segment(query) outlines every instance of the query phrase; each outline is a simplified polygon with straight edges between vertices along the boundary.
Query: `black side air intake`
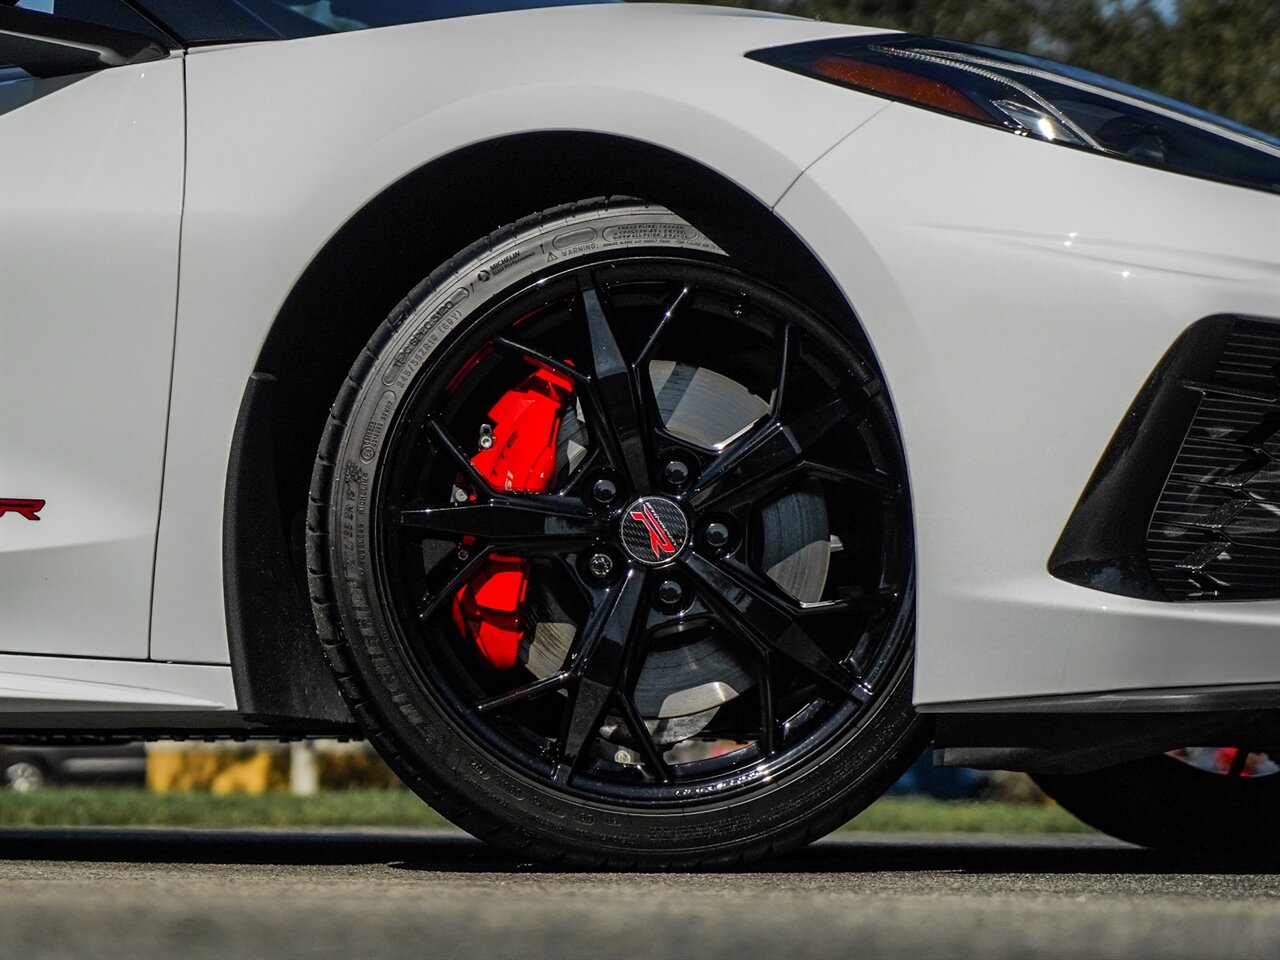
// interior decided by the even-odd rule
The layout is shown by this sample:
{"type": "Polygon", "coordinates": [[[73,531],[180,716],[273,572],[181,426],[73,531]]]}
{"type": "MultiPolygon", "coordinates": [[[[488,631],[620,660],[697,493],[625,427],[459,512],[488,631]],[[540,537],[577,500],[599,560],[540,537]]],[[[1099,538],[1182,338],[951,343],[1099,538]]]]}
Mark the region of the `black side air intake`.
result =
{"type": "Polygon", "coordinates": [[[1048,568],[1055,577],[1111,593],[1157,600],[1188,601],[1280,599],[1280,320],[1217,315],[1197,322],[1174,344],[1144,386],[1100,462],[1051,557],[1048,568]]]}

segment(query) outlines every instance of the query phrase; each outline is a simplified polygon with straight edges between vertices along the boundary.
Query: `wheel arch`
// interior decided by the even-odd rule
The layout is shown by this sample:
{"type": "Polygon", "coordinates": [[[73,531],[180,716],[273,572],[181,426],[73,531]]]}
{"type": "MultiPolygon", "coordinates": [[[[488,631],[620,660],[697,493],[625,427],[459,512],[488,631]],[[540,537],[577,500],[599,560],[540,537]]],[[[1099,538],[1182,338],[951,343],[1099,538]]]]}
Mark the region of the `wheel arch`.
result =
{"type": "Polygon", "coordinates": [[[473,144],[416,168],[369,201],[326,242],[300,276],[272,324],[244,392],[228,464],[224,515],[223,572],[229,648],[238,706],[245,718],[285,730],[343,729],[352,721],[322,660],[308,597],[302,540],[311,469],[329,408],[360,349],[391,310],[430,271],[479,237],[531,213],[588,197],[622,195],[665,206],[687,219],[754,272],[831,316],[843,316],[858,339],[866,341],[854,312],[827,271],[765,201],[694,159],[652,144],[613,135],[562,131],[508,136],[473,144]]]}

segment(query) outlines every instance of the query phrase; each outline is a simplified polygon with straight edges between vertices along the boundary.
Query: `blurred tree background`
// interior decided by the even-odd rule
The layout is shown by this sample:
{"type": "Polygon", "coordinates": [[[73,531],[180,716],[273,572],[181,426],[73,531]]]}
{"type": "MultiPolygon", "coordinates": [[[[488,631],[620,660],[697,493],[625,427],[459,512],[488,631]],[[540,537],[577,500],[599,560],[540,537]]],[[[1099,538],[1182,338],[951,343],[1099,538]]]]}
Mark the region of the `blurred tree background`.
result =
{"type": "Polygon", "coordinates": [[[1280,135],[1280,0],[699,0],[718,4],[765,9],[825,20],[891,28],[982,43],[1052,58],[1132,83],[1219,114],[1274,135],[1280,135]]]}

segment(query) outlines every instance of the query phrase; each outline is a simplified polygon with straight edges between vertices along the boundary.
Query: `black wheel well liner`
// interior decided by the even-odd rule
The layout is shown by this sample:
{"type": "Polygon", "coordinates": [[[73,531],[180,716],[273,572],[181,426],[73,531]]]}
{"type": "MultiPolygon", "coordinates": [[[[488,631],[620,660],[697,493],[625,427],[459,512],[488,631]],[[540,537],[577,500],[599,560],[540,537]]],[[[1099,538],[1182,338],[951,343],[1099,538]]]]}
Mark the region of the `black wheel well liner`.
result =
{"type": "Polygon", "coordinates": [[[302,538],[311,468],[329,407],[357,355],[382,320],[424,276],[475,239],[531,213],[589,197],[619,195],[664,205],[693,223],[747,269],[831,316],[844,316],[858,341],[864,338],[853,311],[833,281],[800,239],[763,203],[740,186],[690,158],[651,144],[609,135],[565,131],[523,134],[477,143],[427,163],[397,181],[351,217],[326,243],[297,281],[271,327],[245,391],[230,454],[224,514],[223,571],[229,643],[238,707],[245,719],[283,729],[307,729],[351,721],[322,660],[307,594],[302,538]]]}

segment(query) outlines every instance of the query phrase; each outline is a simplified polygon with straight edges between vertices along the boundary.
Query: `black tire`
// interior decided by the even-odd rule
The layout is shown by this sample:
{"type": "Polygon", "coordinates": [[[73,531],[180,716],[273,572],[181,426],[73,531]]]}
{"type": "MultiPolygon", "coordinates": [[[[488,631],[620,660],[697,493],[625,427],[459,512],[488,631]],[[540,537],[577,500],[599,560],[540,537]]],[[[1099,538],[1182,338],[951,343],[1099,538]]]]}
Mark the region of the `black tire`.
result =
{"type": "Polygon", "coordinates": [[[1078,774],[1058,776],[1037,775],[1033,778],[1048,795],[1082,821],[1110,835],[1137,845],[1166,850],[1217,854],[1227,856],[1280,856],[1280,773],[1246,778],[1206,771],[1169,756],[1160,755],[1078,774]]]}
{"type": "Polygon", "coordinates": [[[314,470],[308,526],[308,563],[316,617],[325,653],[354,716],[391,767],[431,806],[473,834],[521,855],[589,867],[690,869],[740,864],[820,837],[866,807],[913,761],[929,738],[910,699],[914,610],[911,523],[903,455],[893,415],[872,363],[850,334],[734,266],[714,244],[667,210],[620,199],[581,202],[529,217],[482,240],[433,272],[376,331],[335,401],[314,470]],[[557,469],[554,495],[497,491],[470,465],[495,397],[537,368],[565,378],[586,430],[581,464],[557,469]],[[533,668],[536,633],[526,630],[527,661],[503,673],[451,617],[450,602],[498,549],[527,559],[527,588],[545,590],[573,632],[568,654],[540,674],[533,668]],[[675,433],[674,418],[655,409],[657,364],[713,379],[723,397],[773,363],[778,386],[761,419],[718,452],[675,433]],[[830,525],[816,553],[823,575],[806,607],[755,568],[800,499],[824,498],[802,521],[830,525]],[[694,648],[707,655],[689,670],[736,664],[732,681],[681,689],[679,695],[716,697],[713,707],[673,718],[640,710],[639,686],[663,649],[663,665],[694,648]],[[684,538],[625,540],[622,506],[640,518],[648,505],[685,529],[684,538]],[[788,462],[763,461],[756,445],[785,442],[801,450],[788,462]],[[712,547],[712,519],[729,527],[728,544],[712,547]]]}

